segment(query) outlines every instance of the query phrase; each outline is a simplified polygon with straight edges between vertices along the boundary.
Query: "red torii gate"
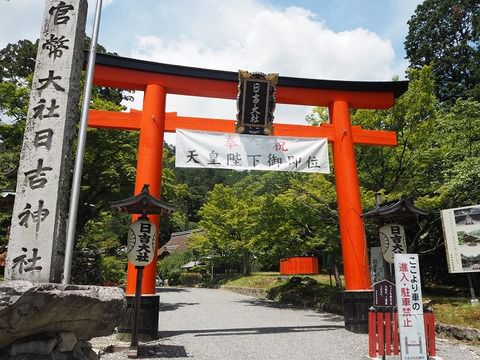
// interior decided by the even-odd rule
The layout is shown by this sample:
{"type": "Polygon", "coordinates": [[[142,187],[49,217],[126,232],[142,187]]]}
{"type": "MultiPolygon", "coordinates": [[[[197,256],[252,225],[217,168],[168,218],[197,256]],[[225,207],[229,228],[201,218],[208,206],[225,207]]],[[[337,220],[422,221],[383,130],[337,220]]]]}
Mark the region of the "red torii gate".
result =
{"type": "MultiPolygon", "coordinates": [[[[395,132],[370,130],[351,125],[350,108],[385,109],[392,107],[395,99],[407,90],[408,81],[384,82],[368,82],[334,81],[279,77],[277,88],[277,103],[328,107],[331,123],[316,127],[284,124],[274,124],[274,136],[323,137],[333,144],[333,159],[338,205],[339,222],[346,287],[347,291],[370,290],[369,264],[368,260],[354,148],[354,144],[393,146],[397,144],[395,132]]],[[[228,99],[237,99],[238,73],[157,63],[97,53],[94,81],[94,85],[144,91],[143,110],[126,113],[90,110],[89,127],[120,129],[140,131],[135,194],[141,191],[143,184],[150,184],[150,193],[155,196],[160,197],[164,132],[173,132],[178,128],[197,130],[228,132],[235,132],[235,121],[229,120],[182,117],[174,113],[165,113],[166,94],[175,94],[228,99]]],[[[141,294],[155,294],[156,260],[145,268],[141,294]]],[[[126,289],[127,295],[134,295],[136,274],[134,266],[129,264],[126,289]]],[[[152,220],[158,225],[159,221],[157,217],[152,220]]]]}

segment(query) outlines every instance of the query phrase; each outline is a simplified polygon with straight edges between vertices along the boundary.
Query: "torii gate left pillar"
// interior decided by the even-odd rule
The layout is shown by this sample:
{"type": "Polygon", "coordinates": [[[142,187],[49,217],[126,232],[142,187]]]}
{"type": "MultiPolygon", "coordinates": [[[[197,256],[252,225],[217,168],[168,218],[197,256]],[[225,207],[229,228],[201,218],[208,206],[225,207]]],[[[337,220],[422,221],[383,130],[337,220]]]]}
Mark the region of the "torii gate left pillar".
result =
{"type": "MultiPolygon", "coordinates": [[[[144,184],[150,184],[149,190],[151,195],[160,199],[161,187],[163,156],[163,147],[165,127],[165,109],[166,93],[165,88],[158,85],[147,85],[144,92],[143,109],[141,117],[139,145],[137,159],[137,168],[134,194],[139,194],[142,190],[144,184]]],[[[145,267],[143,276],[145,280],[142,283],[142,294],[155,294],[155,283],[157,268],[156,256],[154,261],[145,267]]],[[[136,268],[129,261],[128,266],[127,275],[126,293],[131,295],[135,293],[136,279],[136,268]]],[[[160,230],[160,215],[151,215],[150,219],[160,230]]],[[[155,241],[155,253],[157,253],[158,241],[155,241]]],[[[133,218],[134,222],[140,215],[136,215],[133,218]]]]}
{"type": "MultiPolygon", "coordinates": [[[[280,78],[277,88],[277,103],[322,106],[328,106],[332,123],[316,127],[281,124],[274,125],[274,134],[279,136],[326,137],[333,145],[334,166],[338,203],[339,223],[346,288],[344,296],[346,329],[357,332],[364,332],[366,328],[367,311],[371,297],[369,269],[354,149],[354,144],[394,146],[397,142],[395,132],[368,130],[350,124],[349,108],[384,109],[392,106],[395,98],[406,90],[408,82],[373,83],[328,81],[307,79],[280,78]]],[[[178,117],[175,113],[165,114],[165,99],[167,93],[231,99],[236,98],[237,74],[217,71],[160,64],[98,54],[95,76],[95,84],[144,91],[143,112],[117,113],[91,110],[89,126],[94,127],[140,130],[140,139],[135,194],[139,193],[143,184],[150,184],[151,193],[159,198],[160,192],[162,168],[163,136],[165,131],[174,132],[177,128],[227,132],[235,132],[235,121],[227,120],[178,117]],[[105,63],[98,65],[99,60],[105,63]]],[[[146,269],[142,289],[142,297],[155,297],[156,262],[152,262],[146,269]]],[[[128,296],[133,294],[136,277],[135,269],[129,265],[126,291],[128,296]]],[[[154,222],[160,223],[157,217],[154,222]]]]}
{"type": "MultiPolygon", "coordinates": [[[[144,91],[143,108],[139,123],[140,134],[137,161],[137,168],[134,195],[140,194],[145,183],[149,185],[150,194],[159,199],[161,194],[161,188],[163,156],[163,146],[165,127],[165,113],[166,91],[164,87],[154,84],[146,86],[144,91]]],[[[157,256],[155,255],[154,260],[143,269],[142,284],[142,306],[138,321],[140,325],[139,334],[142,340],[153,340],[158,338],[159,298],[155,291],[157,266],[157,256]]],[[[128,262],[126,289],[127,297],[127,305],[129,309],[133,309],[134,295],[136,291],[136,280],[139,272],[132,263],[128,262]]],[[[120,338],[129,340],[133,330],[131,326],[133,323],[128,315],[122,322],[118,330],[120,338]]],[[[154,252],[157,255],[158,245],[158,235],[160,228],[160,215],[150,215],[149,220],[156,225],[157,231],[154,252]]],[[[138,220],[140,215],[132,215],[132,221],[138,220]]]]}

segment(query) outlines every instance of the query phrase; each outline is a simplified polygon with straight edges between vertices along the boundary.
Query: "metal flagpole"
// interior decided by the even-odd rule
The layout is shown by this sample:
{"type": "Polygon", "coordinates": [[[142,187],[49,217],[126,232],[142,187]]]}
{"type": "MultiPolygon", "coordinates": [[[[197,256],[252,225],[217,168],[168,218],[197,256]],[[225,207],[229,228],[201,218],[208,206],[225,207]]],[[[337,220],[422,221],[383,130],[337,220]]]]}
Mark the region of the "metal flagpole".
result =
{"type": "Polygon", "coordinates": [[[81,181],[83,162],[87,132],[89,105],[91,96],[91,92],[93,80],[93,74],[96,56],[96,50],[102,3],[103,0],[97,0],[93,26],[93,30],[90,47],[88,64],[84,92],[84,99],[83,99],[78,141],[73,177],[67,229],[67,233],[63,277],[62,284],[70,284],[72,262],[75,234],[76,222],[81,181]]]}

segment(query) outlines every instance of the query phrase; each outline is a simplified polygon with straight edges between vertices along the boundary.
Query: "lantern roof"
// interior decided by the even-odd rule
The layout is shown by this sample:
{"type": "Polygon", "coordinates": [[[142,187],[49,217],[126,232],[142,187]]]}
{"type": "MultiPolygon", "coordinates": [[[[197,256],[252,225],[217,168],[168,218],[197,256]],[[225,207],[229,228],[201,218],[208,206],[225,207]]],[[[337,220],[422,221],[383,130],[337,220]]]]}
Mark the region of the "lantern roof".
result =
{"type": "Polygon", "coordinates": [[[0,209],[5,210],[13,208],[16,193],[12,190],[3,190],[1,191],[0,192],[0,209]]]}
{"type": "Polygon", "coordinates": [[[408,199],[402,196],[400,199],[377,205],[376,207],[366,213],[362,214],[363,218],[382,221],[385,220],[399,219],[417,216],[422,215],[428,215],[429,212],[414,206],[408,199]]]}
{"type": "Polygon", "coordinates": [[[158,199],[153,196],[149,193],[149,184],[144,184],[142,191],[138,194],[132,197],[122,200],[110,202],[111,207],[121,212],[124,212],[132,214],[158,214],[162,215],[169,214],[175,211],[176,209],[173,205],[169,204],[158,199]]]}

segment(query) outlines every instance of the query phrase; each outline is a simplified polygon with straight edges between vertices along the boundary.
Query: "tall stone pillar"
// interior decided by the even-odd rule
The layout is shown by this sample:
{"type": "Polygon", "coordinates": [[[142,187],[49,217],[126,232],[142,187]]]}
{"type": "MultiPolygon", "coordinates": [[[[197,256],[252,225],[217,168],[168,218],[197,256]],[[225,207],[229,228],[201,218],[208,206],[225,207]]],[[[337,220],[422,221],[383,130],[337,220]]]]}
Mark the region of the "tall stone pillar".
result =
{"type": "Polygon", "coordinates": [[[74,133],[80,94],[80,75],[83,64],[83,52],[87,6],[87,0],[46,0],[43,21],[31,91],[20,162],[18,170],[16,194],[5,272],[6,279],[13,280],[23,279],[38,282],[60,282],[63,268],[66,230],[66,219],[68,212],[71,145],[74,133]]]}

